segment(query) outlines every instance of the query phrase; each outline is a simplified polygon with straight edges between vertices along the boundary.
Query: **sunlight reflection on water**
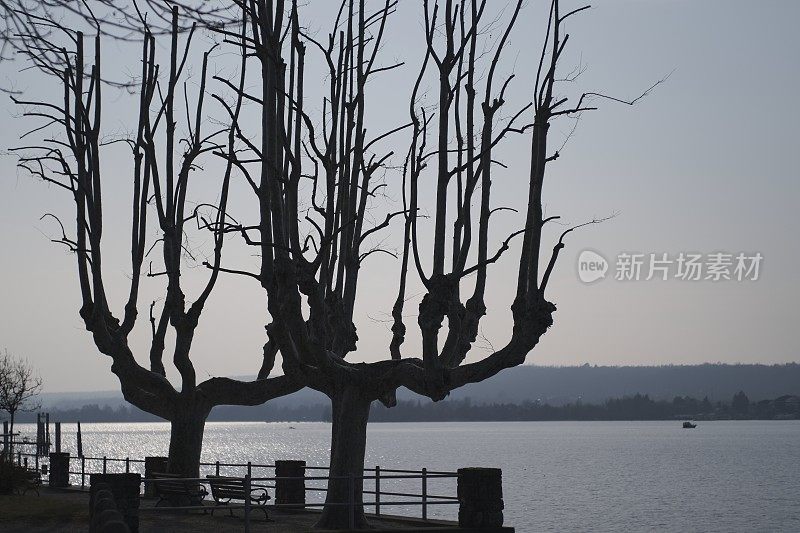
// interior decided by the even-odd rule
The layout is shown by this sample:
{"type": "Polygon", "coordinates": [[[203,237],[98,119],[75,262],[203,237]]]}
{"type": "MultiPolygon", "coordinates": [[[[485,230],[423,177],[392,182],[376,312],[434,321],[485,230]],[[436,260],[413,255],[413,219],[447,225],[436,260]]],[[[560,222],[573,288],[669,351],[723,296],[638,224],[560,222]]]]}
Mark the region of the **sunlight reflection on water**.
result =
{"type": "MultiPolygon", "coordinates": [[[[449,470],[464,466],[495,466],[503,469],[507,522],[522,532],[533,531],[800,531],[800,422],[721,422],[702,422],[696,430],[682,430],[677,422],[394,423],[369,425],[367,467],[449,470]]],[[[331,425],[323,423],[210,423],[206,426],[203,455],[204,462],[258,463],[273,464],[276,459],[305,459],[309,465],[326,466],[331,425]]],[[[132,423],[128,424],[82,424],[85,455],[135,458],[166,453],[170,431],[167,423],[132,423]]],[[[430,493],[455,495],[455,480],[430,481],[430,493]]],[[[64,424],[64,450],[75,453],[75,425],[64,424]]],[[[393,486],[382,482],[382,489],[419,492],[419,481],[403,481],[393,486]]],[[[456,512],[455,506],[432,507],[429,516],[453,518],[456,512]]],[[[419,515],[419,509],[391,509],[391,513],[419,515]]],[[[124,471],[124,463],[109,466],[109,471],[124,471]]],[[[272,475],[272,471],[254,469],[253,475],[272,475]]],[[[24,425],[22,431],[33,436],[33,425],[24,425]]],[[[244,472],[221,469],[234,475],[244,472]]],[[[100,461],[90,468],[100,470],[100,461]]]]}

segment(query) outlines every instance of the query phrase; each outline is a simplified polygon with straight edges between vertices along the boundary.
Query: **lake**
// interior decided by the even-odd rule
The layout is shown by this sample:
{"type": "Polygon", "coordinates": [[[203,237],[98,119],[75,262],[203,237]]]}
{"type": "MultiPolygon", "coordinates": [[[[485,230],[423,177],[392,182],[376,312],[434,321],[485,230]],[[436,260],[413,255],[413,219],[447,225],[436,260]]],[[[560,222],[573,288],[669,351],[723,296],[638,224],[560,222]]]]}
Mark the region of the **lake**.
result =
{"type": "MultiPolygon", "coordinates": [[[[521,532],[556,531],[800,531],[800,421],[717,421],[700,423],[695,430],[683,430],[678,422],[539,422],[370,424],[366,466],[450,471],[465,466],[487,466],[503,468],[506,522],[521,532]]],[[[272,463],[277,459],[305,459],[309,465],[326,465],[331,425],[323,423],[236,423],[208,423],[205,434],[203,461],[272,463]]],[[[84,455],[141,458],[148,455],[165,455],[170,431],[167,423],[82,424],[84,455]]],[[[429,493],[455,495],[455,480],[445,479],[430,481],[429,493]]],[[[419,491],[419,481],[390,483],[384,480],[382,490],[419,491]]],[[[64,451],[75,452],[75,424],[64,424],[64,451]]],[[[452,518],[457,510],[454,506],[431,507],[430,516],[452,518]]],[[[385,513],[419,514],[419,509],[384,508],[385,513]]],[[[34,425],[20,425],[22,433],[34,436],[34,425]]],[[[273,472],[254,470],[253,476],[271,476],[273,472]]],[[[120,471],[122,464],[109,466],[109,470],[120,471]]],[[[86,466],[96,471],[100,465],[86,466]]]]}

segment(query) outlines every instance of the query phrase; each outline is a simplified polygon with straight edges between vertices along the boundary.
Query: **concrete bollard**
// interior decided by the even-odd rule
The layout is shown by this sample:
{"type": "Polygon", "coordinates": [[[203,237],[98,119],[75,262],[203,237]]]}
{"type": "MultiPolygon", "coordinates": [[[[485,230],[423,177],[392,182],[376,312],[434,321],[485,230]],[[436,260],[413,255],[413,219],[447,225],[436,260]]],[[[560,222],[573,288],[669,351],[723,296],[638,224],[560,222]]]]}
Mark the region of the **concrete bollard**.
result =
{"type": "Polygon", "coordinates": [[[50,467],[49,480],[50,487],[61,488],[69,487],[69,468],[70,454],[67,452],[56,453],[54,452],[49,454],[49,463],[50,467]]]}
{"type": "Polygon", "coordinates": [[[275,475],[276,479],[275,488],[275,503],[279,505],[286,505],[291,507],[282,507],[282,509],[303,509],[306,503],[305,490],[305,479],[279,479],[283,477],[294,478],[305,478],[305,472],[306,462],[299,460],[278,460],[275,464],[275,475]]]}
{"type": "Polygon", "coordinates": [[[90,524],[89,529],[90,533],[97,531],[103,520],[103,517],[108,517],[108,514],[102,514],[107,511],[111,511],[115,514],[111,517],[118,520],[121,516],[118,511],[114,502],[113,496],[107,486],[105,489],[96,491],[90,499],[90,524]]]}
{"type": "MultiPolygon", "coordinates": [[[[168,457],[153,456],[145,457],[145,479],[152,479],[154,473],[167,473],[168,469],[168,457]]],[[[152,483],[147,481],[146,480],[144,490],[144,497],[155,497],[155,491],[152,483]]]]}
{"type": "Polygon", "coordinates": [[[112,474],[90,474],[90,505],[94,505],[96,494],[100,500],[107,491],[111,493],[117,509],[131,533],[137,533],[139,529],[139,515],[140,493],[141,475],[137,473],[116,473],[112,474]]]}
{"type": "Polygon", "coordinates": [[[463,468],[458,470],[457,489],[457,494],[459,502],[459,526],[465,528],[475,528],[479,529],[500,528],[503,524],[503,512],[504,506],[502,490],[502,470],[492,468],[463,468]]]}

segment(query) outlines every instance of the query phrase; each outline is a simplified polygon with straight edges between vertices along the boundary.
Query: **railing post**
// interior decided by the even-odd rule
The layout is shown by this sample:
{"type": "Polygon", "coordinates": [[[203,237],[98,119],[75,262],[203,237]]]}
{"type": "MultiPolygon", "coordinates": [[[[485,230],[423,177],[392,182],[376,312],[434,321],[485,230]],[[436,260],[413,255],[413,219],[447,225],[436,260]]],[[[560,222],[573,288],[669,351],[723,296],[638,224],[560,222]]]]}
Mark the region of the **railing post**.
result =
{"type": "Polygon", "coordinates": [[[380,505],[381,501],[380,494],[381,494],[380,489],[380,466],[376,466],[375,469],[375,512],[376,516],[380,516],[380,505]]]}
{"type": "Polygon", "coordinates": [[[107,457],[105,456],[103,456],[103,460],[102,473],[105,474],[107,473],[107,457]]]}
{"type": "Polygon", "coordinates": [[[500,469],[486,468],[462,468],[458,470],[457,493],[459,504],[459,526],[468,529],[492,529],[500,528],[504,522],[503,512],[504,506],[502,490],[502,473],[500,469]]]}
{"type": "Polygon", "coordinates": [[[247,475],[248,477],[252,477],[252,465],[251,461],[248,461],[247,466],[247,475]]]}
{"type": "Polygon", "coordinates": [[[427,508],[428,498],[427,494],[428,492],[427,487],[427,468],[423,468],[422,471],[422,517],[423,521],[427,521],[427,508]]]}
{"type": "Polygon", "coordinates": [[[355,529],[355,479],[352,473],[348,477],[348,507],[349,525],[350,529],[355,529]]]}
{"type": "Polygon", "coordinates": [[[80,457],[81,461],[81,487],[85,489],[85,457],[82,456],[80,457]]]}
{"type": "Polygon", "coordinates": [[[244,512],[245,514],[245,533],[250,533],[250,519],[249,521],[250,514],[251,502],[250,498],[251,490],[251,478],[249,474],[244,478],[245,506],[244,512]]]}
{"type": "Polygon", "coordinates": [[[220,462],[218,461],[216,461],[215,466],[215,475],[218,476],[220,475],[220,462]]]}
{"type": "Polygon", "coordinates": [[[48,482],[50,487],[64,488],[69,486],[69,470],[70,454],[66,451],[61,453],[49,453],[49,477],[48,482]]]}
{"type": "Polygon", "coordinates": [[[275,503],[282,506],[282,509],[304,509],[306,501],[305,472],[306,462],[301,460],[275,460],[275,503]]]}

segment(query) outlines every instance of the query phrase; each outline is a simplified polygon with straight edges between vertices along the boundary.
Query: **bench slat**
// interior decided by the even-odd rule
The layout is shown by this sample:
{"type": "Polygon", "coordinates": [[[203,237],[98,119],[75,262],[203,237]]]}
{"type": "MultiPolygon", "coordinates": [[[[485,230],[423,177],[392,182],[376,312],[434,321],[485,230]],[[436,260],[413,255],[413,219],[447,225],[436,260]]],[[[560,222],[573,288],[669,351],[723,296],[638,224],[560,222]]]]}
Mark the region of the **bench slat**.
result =
{"type": "Polygon", "coordinates": [[[212,495],[215,501],[224,500],[244,500],[248,499],[252,502],[261,505],[271,498],[264,487],[252,487],[249,496],[245,488],[245,483],[243,479],[220,476],[212,476],[207,476],[212,495]],[[252,493],[257,491],[257,495],[252,493]]]}
{"type": "Polygon", "coordinates": [[[157,495],[162,496],[183,496],[196,497],[207,494],[205,490],[198,482],[191,482],[183,480],[177,475],[162,473],[153,473],[152,476],[154,489],[157,495]]]}

